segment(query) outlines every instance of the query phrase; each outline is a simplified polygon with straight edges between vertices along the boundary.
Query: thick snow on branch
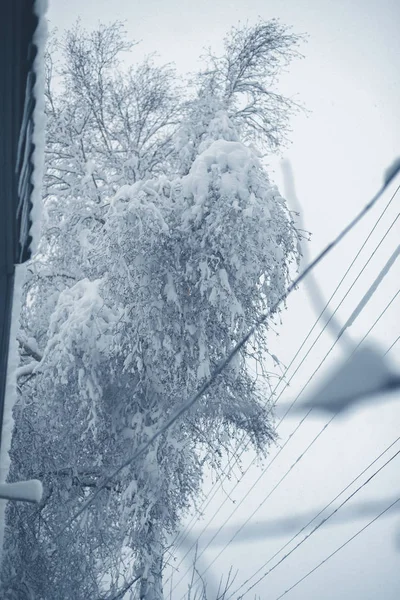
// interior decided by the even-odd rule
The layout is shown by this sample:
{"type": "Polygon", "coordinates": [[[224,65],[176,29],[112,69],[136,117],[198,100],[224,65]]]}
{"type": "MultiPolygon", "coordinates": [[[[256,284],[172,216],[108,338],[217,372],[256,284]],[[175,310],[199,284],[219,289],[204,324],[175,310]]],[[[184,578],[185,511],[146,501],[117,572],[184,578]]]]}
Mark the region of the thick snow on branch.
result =
{"type": "Polygon", "coordinates": [[[32,337],[28,340],[23,339],[20,334],[17,339],[21,347],[26,354],[32,357],[35,361],[40,362],[42,359],[42,355],[39,350],[36,341],[32,337]]]}
{"type": "Polygon", "coordinates": [[[55,309],[51,318],[49,329],[49,340],[43,356],[42,363],[49,372],[50,378],[57,381],[62,385],[66,385],[72,376],[79,392],[81,408],[86,407],[88,429],[95,433],[97,429],[98,406],[102,395],[101,380],[102,365],[107,359],[107,352],[113,341],[112,328],[117,319],[118,315],[107,307],[101,294],[102,280],[100,279],[91,282],[84,278],[72,287],[63,291],[60,295],[55,309]]]}
{"type": "Polygon", "coordinates": [[[17,379],[24,376],[31,374],[38,365],[38,363],[36,362],[31,362],[17,368],[16,371],[16,375],[17,379]]]}

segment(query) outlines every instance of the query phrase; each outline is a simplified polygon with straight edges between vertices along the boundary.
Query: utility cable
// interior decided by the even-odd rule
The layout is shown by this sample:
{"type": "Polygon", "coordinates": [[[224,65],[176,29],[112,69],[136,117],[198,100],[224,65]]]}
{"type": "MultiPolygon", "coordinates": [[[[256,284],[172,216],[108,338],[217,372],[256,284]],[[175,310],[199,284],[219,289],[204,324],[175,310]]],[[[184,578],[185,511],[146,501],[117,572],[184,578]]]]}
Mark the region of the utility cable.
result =
{"type": "Polygon", "coordinates": [[[400,164],[395,163],[387,173],[384,182],[379,190],[367,204],[350,222],[339,234],[302,272],[287,288],[270,309],[261,316],[245,335],[222,360],[208,379],[202,384],[197,392],[168,417],[162,426],[132,455],[124,461],[100,484],[96,490],[82,505],[63,527],[61,532],[70,526],[94,501],[119,473],[138,458],[162,435],[184,414],[195,404],[212,385],[220,374],[231,362],[234,357],[246,344],[254,334],[270,317],[305,278],[343,239],[373,207],[400,170],[400,164]]]}
{"type": "MultiPolygon", "coordinates": [[[[240,501],[236,504],[234,509],[229,516],[219,528],[212,538],[208,543],[199,556],[200,557],[209,546],[225,525],[232,517],[268,470],[280,453],[290,441],[309,415],[312,409],[310,409],[306,414],[292,433],[288,438],[285,443],[279,450],[272,460],[262,472],[240,501]]],[[[338,336],[319,364],[290,405],[281,419],[278,425],[279,426],[298,400],[301,395],[314,377],[317,372],[321,367],[335,346],[340,339],[338,336]]],[[[346,361],[347,363],[369,334],[386,312],[400,292],[399,289],[386,306],[366,333],[358,343],[346,361]]],[[[215,513],[182,558],[177,568],[182,564],[194,546],[195,546],[210,524],[227,500],[227,498],[225,498],[215,513]]],[[[264,500],[242,527],[248,522],[261,507],[265,500],[264,500]]],[[[236,533],[220,553],[221,554],[231,541],[238,535],[236,533]]],[[[182,578],[178,581],[175,588],[186,575],[186,571],[182,578]]],[[[246,471],[251,467],[255,460],[253,459],[246,471]]],[[[283,478],[284,479],[288,473],[287,471],[283,478]]],[[[324,428],[330,423],[330,420],[324,428]]],[[[238,484],[233,488],[235,489],[238,484]]]]}
{"type": "MultiPolygon", "coordinates": [[[[287,382],[276,399],[274,405],[278,402],[283,392],[297,373],[300,368],[329,324],[330,320],[334,316],[377,251],[399,218],[400,214],[398,214],[383,236],[373,252],[371,254],[354,281],[330,317],[327,321],[319,334],[287,382]]],[[[274,395],[280,383],[304,346],[321,317],[347,275],[381,219],[393,200],[400,188],[400,186],[398,186],[364,242],[329,299],[324,309],[321,313],[289,364],[272,393],[274,395]]],[[[178,551],[199,518],[198,516],[194,516],[191,521],[186,527],[186,531],[176,534],[171,546],[175,546],[177,541],[179,541],[175,551],[178,551]]],[[[201,509],[203,511],[207,508],[216,494],[222,486],[227,474],[225,472],[225,478],[213,485],[215,489],[210,492],[207,502],[201,509]]],[[[250,442],[248,441],[243,447],[234,464],[236,464],[248,447],[250,442]]],[[[247,472],[246,470],[236,484],[234,488],[235,489],[247,472]]],[[[220,507],[209,522],[206,527],[212,522],[222,506],[220,507]]],[[[286,416],[290,409],[290,407],[278,424],[278,427],[286,416]]],[[[239,444],[234,454],[238,452],[241,444],[239,444]]],[[[168,554],[172,557],[172,551],[168,554]]],[[[248,466],[251,467],[254,461],[248,466]]]]}
{"type": "MultiPolygon", "coordinates": [[[[375,230],[381,220],[393,201],[399,191],[400,187],[399,185],[392,195],[355,256],[322,310],[317,319],[300,346],[275,387],[271,395],[274,395],[280,383],[284,378],[293,363],[308,340],[335,295],[375,230]]],[[[195,515],[186,527],[184,531],[177,533],[171,545],[176,547],[177,552],[192,529],[199,517],[195,515]]],[[[218,482],[215,483],[211,491],[205,504],[201,507],[200,512],[204,512],[221,487],[224,481],[220,481],[218,487],[218,482]]],[[[306,358],[320,336],[318,336],[306,355],[285,386],[286,388],[306,358]]],[[[396,218],[383,237],[375,250],[376,251],[382,243],[397,220],[399,216],[398,214],[396,218]]],[[[235,465],[248,446],[248,442],[234,463],[235,465]]],[[[363,268],[356,280],[356,281],[371,259],[374,253],[373,253],[363,268]]],[[[330,317],[334,316],[344,299],[344,297],[341,302],[330,317]]],[[[233,457],[234,458],[242,443],[239,443],[233,457]]],[[[321,334],[329,323],[329,318],[321,332],[321,334]]],[[[172,551],[170,551],[168,556],[172,557],[172,551]]],[[[282,393],[282,391],[276,401],[277,402],[282,393]]],[[[227,477],[227,473],[225,473],[225,478],[227,477]]]]}
{"type": "Polygon", "coordinates": [[[287,594],[291,591],[323,565],[363,532],[380,518],[386,513],[395,505],[400,501],[400,497],[394,501],[385,509],[363,527],[359,530],[345,542],[312,569],[309,571],[302,577],[298,580],[289,588],[276,598],[275,600],[280,600],[287,594]]]}
{"type": "Polygon", "coordinates": [[[394,341],[385,353],[384,356],[386,356],[392,349],[397,343],[399,341],[400,337],[400,334],[394,341]]]}
{"type": "MultiPolygon", "coordinates": [[[[233,597],[275,558],[284,550],[305,530],[320,516],[361,477],[385,454],[400,440],[400,436],[388,446],[344,488],[322,509],[310,520],[287,542],[272,556],[250,577],[237,588],[234,593],[225,600],[229,600],[233,597]]],[[[242,596],[246,594],[271,573],[278,566],[285,560],[301,545],[335,514],[359,491],[364,487],[396,457],[400,454],[400,449],[382,466],[376,471],[351,494],[333,511],[317,525],[295,546],[286,554],[271,568],[265,573],[254,583],[250,586],[242,596]]]]}
{"type": "MultiPolygon", "coordinates": [[[[280,484],[313,444],[316,440],[326,429],[332,421],[337,416],[337,412],[324,426],[311,443],[288,470],[278,483],[268,495],[253,512],[250,517],[246,520],[221,550],[217,556],[202,574],[202,577],[226,549],[236,536],[258,511],[265,502],[277,488],[280,484]]],[[[266,470],[264,470],[249,490],[237,505],[229,516],[216,532],[213,537],[200,554],[199,559],[211,543],[237,510],[246,498],[265,474],[266,470]]],[[[399,289],[377,318],[369,329],[358,343],[349,357],[346,362],[348,362],[386,312],[400,292],[399,289]]],[[[319,369],[334,346],[337,342],[339,338],[337,338],[332,346],[320,363],[317,368],[303,387],[292,404],[292,407],[311,379],[319,369]]],[[[302,425],[314,408],[310,408],[287,441],[288,442],[302,425]]],[[[187,573],[187,571],[178,582],[175,587],[180,583],[187,573]]]]}

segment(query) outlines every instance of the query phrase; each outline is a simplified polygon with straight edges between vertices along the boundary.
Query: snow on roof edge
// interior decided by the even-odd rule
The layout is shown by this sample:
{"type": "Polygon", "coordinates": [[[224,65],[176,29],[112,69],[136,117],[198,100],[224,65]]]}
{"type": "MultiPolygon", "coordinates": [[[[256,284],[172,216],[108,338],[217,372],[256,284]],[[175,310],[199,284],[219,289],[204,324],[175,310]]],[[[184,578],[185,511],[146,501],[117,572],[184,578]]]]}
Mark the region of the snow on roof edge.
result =
{"type": "MultiPolygon", "coordinates": [[[[37,48],[37,52],[33,66],[36,77],[34,88],[35,105],[33,113],[33,136],[34,150],[32,155],[33,171],[31,180],[33,187],[31,197],[32,207],[30,215],[31,223],[30,233],[32,240],[30,248],[33,255],[37,247],[40,235],[42,195],[42,181],[44,168],[45,125],[44,94],[45,73],[44,62],[44,55],[48,29],[45,15],[48,5],[47,0],[35,0],[34,7],[34,12],[38,18],[38,24],[33,37],[33,42],[37,48]]],[[[17,397],[16,371],[19,365],[19,356],[17,338],[21,306],[22,288],[26,270],[24,264],[16,266],[15,271],[13,300],[6,382],[1,438],[0,459],[0,483],[6,482],[10,465],[9,451],[11,447],[11,442],[14,423],[12,411],[17,397]]],[[[5,523],[5,513],[7,501],[0,499],[0,565],[2,557],[5,523]]]]}
{"type": "Polygon", "coordinates": [[[30,218],[31,222],[30,233],[32,240],[30,246],[31,253],[34,254],[38,246],[40,235],[41,226],[42,192],[42,184],[44,169],[45,131],[46,122],[45,111],[45,71],[44,58],[45,50],[48,34],[47,20],[45,16],[47,10],[48,4],[47,0],[35,0],[34,7],[34,12],[38,18],[38,24],[34,33],[33,42],[37,49],[37,53],[33,64],[33,68],[36,78],[33,90],[35,105],[33,113],[33,132],[32,139],[34,146],[34,150],[32,156],[33,170],[31,178],[31,182],[33,186],[31,197],[32,207],[30,213],[30,218]]]}

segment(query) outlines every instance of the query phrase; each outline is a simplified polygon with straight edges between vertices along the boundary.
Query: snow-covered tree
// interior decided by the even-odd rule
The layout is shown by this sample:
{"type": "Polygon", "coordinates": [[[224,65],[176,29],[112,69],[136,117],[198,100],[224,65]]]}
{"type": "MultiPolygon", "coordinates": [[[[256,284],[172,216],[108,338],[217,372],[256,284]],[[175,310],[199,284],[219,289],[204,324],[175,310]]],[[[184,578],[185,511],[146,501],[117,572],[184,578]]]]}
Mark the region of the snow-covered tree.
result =
{"type": "Polygon", "coordinates": [[[217,128],[211,131],[210,124],[218,110],[225,111],[243,143],[256,146],[259,152],[276,150],[287,141],[287,131],[290,114],[299,107],[293,100],[284,97],[276,91],[276,84],[281,71],[298,53],[296,49],[298,38],[276,20],[266,22],[260,22],[253,26],[244,26],[231,29],[224,41],[224,52],[222,56],[216,56],[211,50],[203,57],[206,65],[204,69],[193,76],[191,82],[196,92],[194,99],[186,104],[186,126],[181,128],[177,141],[181,171],[186,174],[197,154],[204,137],[208,139],[218,139],[219,132],[217,128]]]}
{"type": "Polygon", "coordinates": [[[15,412],[11,478],[41,478],[46,492],[39,508],[10,505],[2,581],[9,598],[116,599],[137,588],[141,600],[161,600],[163,559],[168,535],[176,531],[181,518],[200,492],[204,464],[218,465],[222,450],[231,454],[238,438],[246,432],[258,452],[265,452],[274,434],[268,402],[248,367],[249,357],[262,365],[267,347],[268,323],[252,339],[199,402],[156,441],[149,450],[110,481],[78,520],[65,527],[68,520],[115,468],[145,442],[202,383],[248,329],[282,295],[290,277],[290,264],[296,261],[297,234],[284,200],[270,181],[254,144],[262,148],[277,146],[284,129],[288,102],[269,90],[283,59],[291,58],[296,38],[275,22],[233,30],[227,39],[223,58],[210,57],[208,68],[194,79],[191,96],[182,100],[170,68],[159,68],[148,62],[124,72],[117,69],[118,53],[129,49],[118,25],[103,27],[89,36],[76,28],[66,35],[62,82],[69,93],[57,95],[49,88],[49,128],[44,229],[41,248],[29,267],[20,339],[22,359],[19,400],[15,412]]]}

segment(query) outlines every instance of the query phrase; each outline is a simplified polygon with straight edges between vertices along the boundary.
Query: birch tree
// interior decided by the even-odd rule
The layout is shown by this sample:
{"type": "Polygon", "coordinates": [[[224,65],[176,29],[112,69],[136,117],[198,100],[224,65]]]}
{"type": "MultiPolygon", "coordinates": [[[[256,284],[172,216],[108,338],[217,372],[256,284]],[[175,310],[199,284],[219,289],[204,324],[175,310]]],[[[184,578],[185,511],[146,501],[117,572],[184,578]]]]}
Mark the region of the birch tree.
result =
{"type": "Polygon", "coordinates": [[[127,70],[117,66],[120,53],[132,51],[117,23],[88,34],[76,27],[64,37],[65,57],[60,77],[66,93],[54,93],[49,78],[48,97],[49,125],[44,226],[41,248],[29,267],[20,336],[22,362],[19,401],[16,407],[10,478],[42,478],[46,492],[39,508],[10,505],[2,577],[3,587],[10,598],[110,599],[137,594],[141,600],[161,600],[163,560],[168,539],[200,492],[204,464],[218,465],[223,450],[229,457],[244,432],[258,452],[265,453],[274,435],[269,402],[249,368],[250,358],[262,367],[268,346],[268,322],[253,338],[193,409],[171,427],[143,456],[124,469],[110,484],[102,485],[110,473],[158,430],[164,421],[208,378],[216,366],[263,312],[271,308],[284,291],[297,260],[297,232],[283,198],[267,175],[259,152],[277,148],[284,134],[290,102],[273,91],[274,80],[282,65],[294,55],[297,38],[273,21],[230,31],[222,59],[210,54],[205,69],[194,77],[185,98],[171,67],[157,67],[149,60],[127,70]],[[102,491],[79,519],[67,527],[63,526],[99,485],[102,491]]]}

